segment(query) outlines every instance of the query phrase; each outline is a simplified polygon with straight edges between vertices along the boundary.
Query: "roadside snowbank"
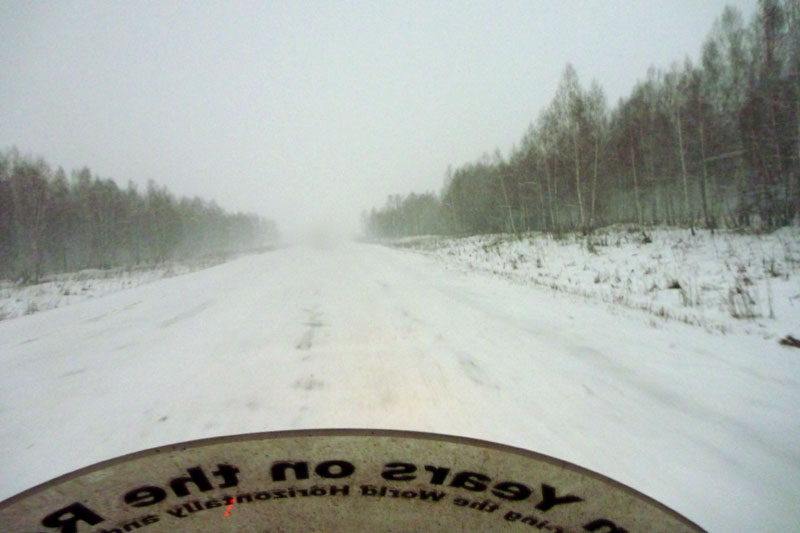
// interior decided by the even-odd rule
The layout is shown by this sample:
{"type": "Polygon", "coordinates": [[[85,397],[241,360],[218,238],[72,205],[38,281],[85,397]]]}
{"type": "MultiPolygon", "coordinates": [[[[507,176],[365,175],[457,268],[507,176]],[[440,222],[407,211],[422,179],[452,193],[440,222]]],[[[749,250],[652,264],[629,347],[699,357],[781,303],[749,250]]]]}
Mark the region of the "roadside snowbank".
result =
{"type": "Polygon", "coordinates": [[[157,267],[140,268],[88,269],[76,272],[47,276],[40,284],[26,285],[5,280],[0,281],[0,320],[10,319],[72,304],[148,283],[197,270],[212,265],[207,263],[170,263],[157,267]]]}
{"type": "Polygon", "coordinates": [[[484,271],[526,284],[533,284],[649,312],[655,325],[657,318],[672,319],[720,332],[741,331],[762,335],[770,339],[800,333],[800,228],[784,228],[768,235],[750,235],[700,230],[693,237],[689,230],[666,228],[648,229],[645,234],[632,228],[616,226],[599,230],[589,237],[571,233],[558,238],[532,232],[519,237],[504,234],[453,238],[430,236],[401,239],[389,242],[392,246],[417,250],[436,256],[455,268],[484,271]]]}

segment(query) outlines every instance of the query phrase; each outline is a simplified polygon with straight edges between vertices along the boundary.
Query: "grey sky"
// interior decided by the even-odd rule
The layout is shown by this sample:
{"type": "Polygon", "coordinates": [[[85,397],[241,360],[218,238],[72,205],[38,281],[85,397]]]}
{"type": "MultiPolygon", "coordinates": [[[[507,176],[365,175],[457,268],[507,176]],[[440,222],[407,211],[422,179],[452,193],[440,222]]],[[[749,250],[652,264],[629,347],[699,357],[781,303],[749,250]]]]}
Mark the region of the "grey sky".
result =
{"type": "Polygon", "coordinates": [[[611,103],[626,95],[651,64],[664,67],[688,54],[695,60],[712,23],[726,4],[738,5],[748,21],[756,1],[693,0],[673,1],[536,1],[212,2],[46,2],[0,1],[0,148],[16,145],[22,152],[40,156],[69,170],[85,165],[124,186],[129,178],[143,187],[149,178],[168,186],[174,193],[216,199],[225,209],[253,211],[275,218],[284,232],[293,235],[315,226],[356,230],[360,211],[383,203],[388,194],[440,189],[447,164],[458,166],[498,147],[505,155],[552,97],[566,63],[572,61],[584,86],[596,77],[611,103]]]}

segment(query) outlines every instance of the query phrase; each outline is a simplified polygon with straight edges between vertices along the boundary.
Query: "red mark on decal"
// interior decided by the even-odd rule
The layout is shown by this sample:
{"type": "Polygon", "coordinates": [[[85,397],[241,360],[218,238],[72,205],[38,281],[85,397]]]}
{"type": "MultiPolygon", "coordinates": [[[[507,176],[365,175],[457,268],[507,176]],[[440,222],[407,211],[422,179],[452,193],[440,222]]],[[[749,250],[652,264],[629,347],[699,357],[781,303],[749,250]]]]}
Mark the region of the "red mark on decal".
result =
{"type": "Polygon", "coordinates": [[[229,516],[231,509],[234,503],[234,499],[232,498],[231,498],[225,514],[226,517],[229,516]]]}

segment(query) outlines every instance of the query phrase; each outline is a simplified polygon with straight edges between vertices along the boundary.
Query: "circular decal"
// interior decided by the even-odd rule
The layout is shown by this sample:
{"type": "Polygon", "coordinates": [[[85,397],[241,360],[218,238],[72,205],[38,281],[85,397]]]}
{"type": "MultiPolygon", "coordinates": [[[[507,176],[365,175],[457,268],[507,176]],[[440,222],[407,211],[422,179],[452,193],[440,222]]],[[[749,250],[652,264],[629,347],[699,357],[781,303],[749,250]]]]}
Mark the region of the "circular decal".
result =
{"type": "Polygon", "coordinates": [[[200,440],[147,450],[93,465],[47,482],[0,503],[0,523],[6,531],[77,533],[103,533],[323,531],[522,531],[623,533],[637,531],[660,532],[695,532],[703,529],[670,509],[628,487],[596,473],[541,454],[479,440],[415,432],[378,430],[312,430],[250,434],[200,440]]]}

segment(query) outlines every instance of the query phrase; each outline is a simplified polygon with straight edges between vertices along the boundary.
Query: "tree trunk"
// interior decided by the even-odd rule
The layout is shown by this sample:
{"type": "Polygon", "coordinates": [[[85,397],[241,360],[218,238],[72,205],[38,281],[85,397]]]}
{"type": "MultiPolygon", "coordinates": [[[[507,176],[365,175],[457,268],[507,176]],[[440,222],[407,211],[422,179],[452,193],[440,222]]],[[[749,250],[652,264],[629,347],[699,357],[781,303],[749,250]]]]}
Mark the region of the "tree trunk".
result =
{"type": "Polygon", "coordinates": [[[706,156],[704,134],[704,124],[702,118],[699,122],[699,133],[701,153],[702,163],[701,197],[702,203],[702,207],[706,228],[710,229],[713,234],[714,228],[708,213],[707,190],[707,180],[708,182],[706,156]]]}
{"type": "Polygon", "coordinates": [[[525,207],[525,199],[522,190],[523,183],[518,181],[517,188],[517,192],[519,201],[520,209],[522,216],[522,231],[527,232],[529,231],[527,211],[525,207]]]}
{"type": "Polygon", "coordinates": [[[576,191],[580,217],[580,224],[583,232],[585,233],[586,227],[583,203],[581,190],[580,167],[580,154],[578,140],[578,135],[577,133],[573,135],[574,158],[575,164],[575,173],[576,191]]]}
{"type": "Polygon", "coordinates": [[[590,220],[589,223],[590,229],[594,229],[595,223],[596,190],[597,186],[599,151],[599,140],[596,136],[595,141],[593,172],[591,195],[590,220]]]}
{"type": "Polygon", "coordinates": [[[513,218],[513,212],[510,203],[505,184],[504,175],[501,169],[499,174],[501,186],[508,211],[509,219],[512,231],[512,233],[517,234],[516,230],[515,225],[513,218]]]}
{"type": "Polygon", "coordinates": [[[682,127],[680,115],[680,111],[679,108],[676,112],[676,120],[678,143],[681,167],[685,208],[689,221],[691,233],[694,237],[695,231],[693,222],[693,218],[689,201],[687,168],[686,170],[685,156],[682,139],[682,127]]]}
{"type": "Polygon", "coordinates": [[[768,182],[770,179],[768,166],[760,148],[755,131],[751,127],[751,142],[755,153],[755,157],[761,163],[762,171],[758,173],[759,179],[758,185],[759,209],[760,222],[769,226],[772,225],[771,215],[772,211],[769,204],[771,203],[767,188],[768,182]]]}
{"type": "Polygon", "coordinates": [[[545,175],[545,180],[547,185],[548,207],[549,214],[550,214],[551,227],[555,232],[556,226],[556,219],[555,210],[554,203],[555,205],[553,190],[551,182],[551,176],[549,164],[547,158],[544,159],[545,175]]]}
{"type": "Polygon", "coordinates": [[[557,174],[558,176],[557,165],[558,159],[554,157],[554,167],[552,176],[553,188],[553,202],[555,213],[554,227],[556,232],[560,232],[561,228],[560,219],[559,207],[558,192],[558,181],[557,174]]]}
{"type": "Polygon", "coordinates": [[[545,198],[545,188],[542,184],[541,173],[538,176],[538,186],[541,208],[542,231],[546,232],[548,228],[547,223],[547,212],[545,198]]]}
{"type": "Polygon", "coordinates": [[[634,149],[632,145],[630,150],[634,187],[635,202],[637,210],[638,222],[640,229],[643,227],[642,211],[639,196],[639,191],[637,174],[636,169],[634,149]]]}
{"type": "MultiPolygon", "coordinates": [[[[777,103],[770,93],[768,105],[770,122],[776,161],[777,175],[776,185],[782,181],[784,186],[784,191],[788,199],[789,191],[791,187],[789,175],[783,171],[782,155],[778,135],[775,107],[777,103]]],[[[782,217],[787,219],[780,222],[788,223],[788,217],[786,217],[787,209],[783,209],[782,217]]],[[[778,205],[774,205],[770,207],[773,213],[777,211],[778,205]]]]}

